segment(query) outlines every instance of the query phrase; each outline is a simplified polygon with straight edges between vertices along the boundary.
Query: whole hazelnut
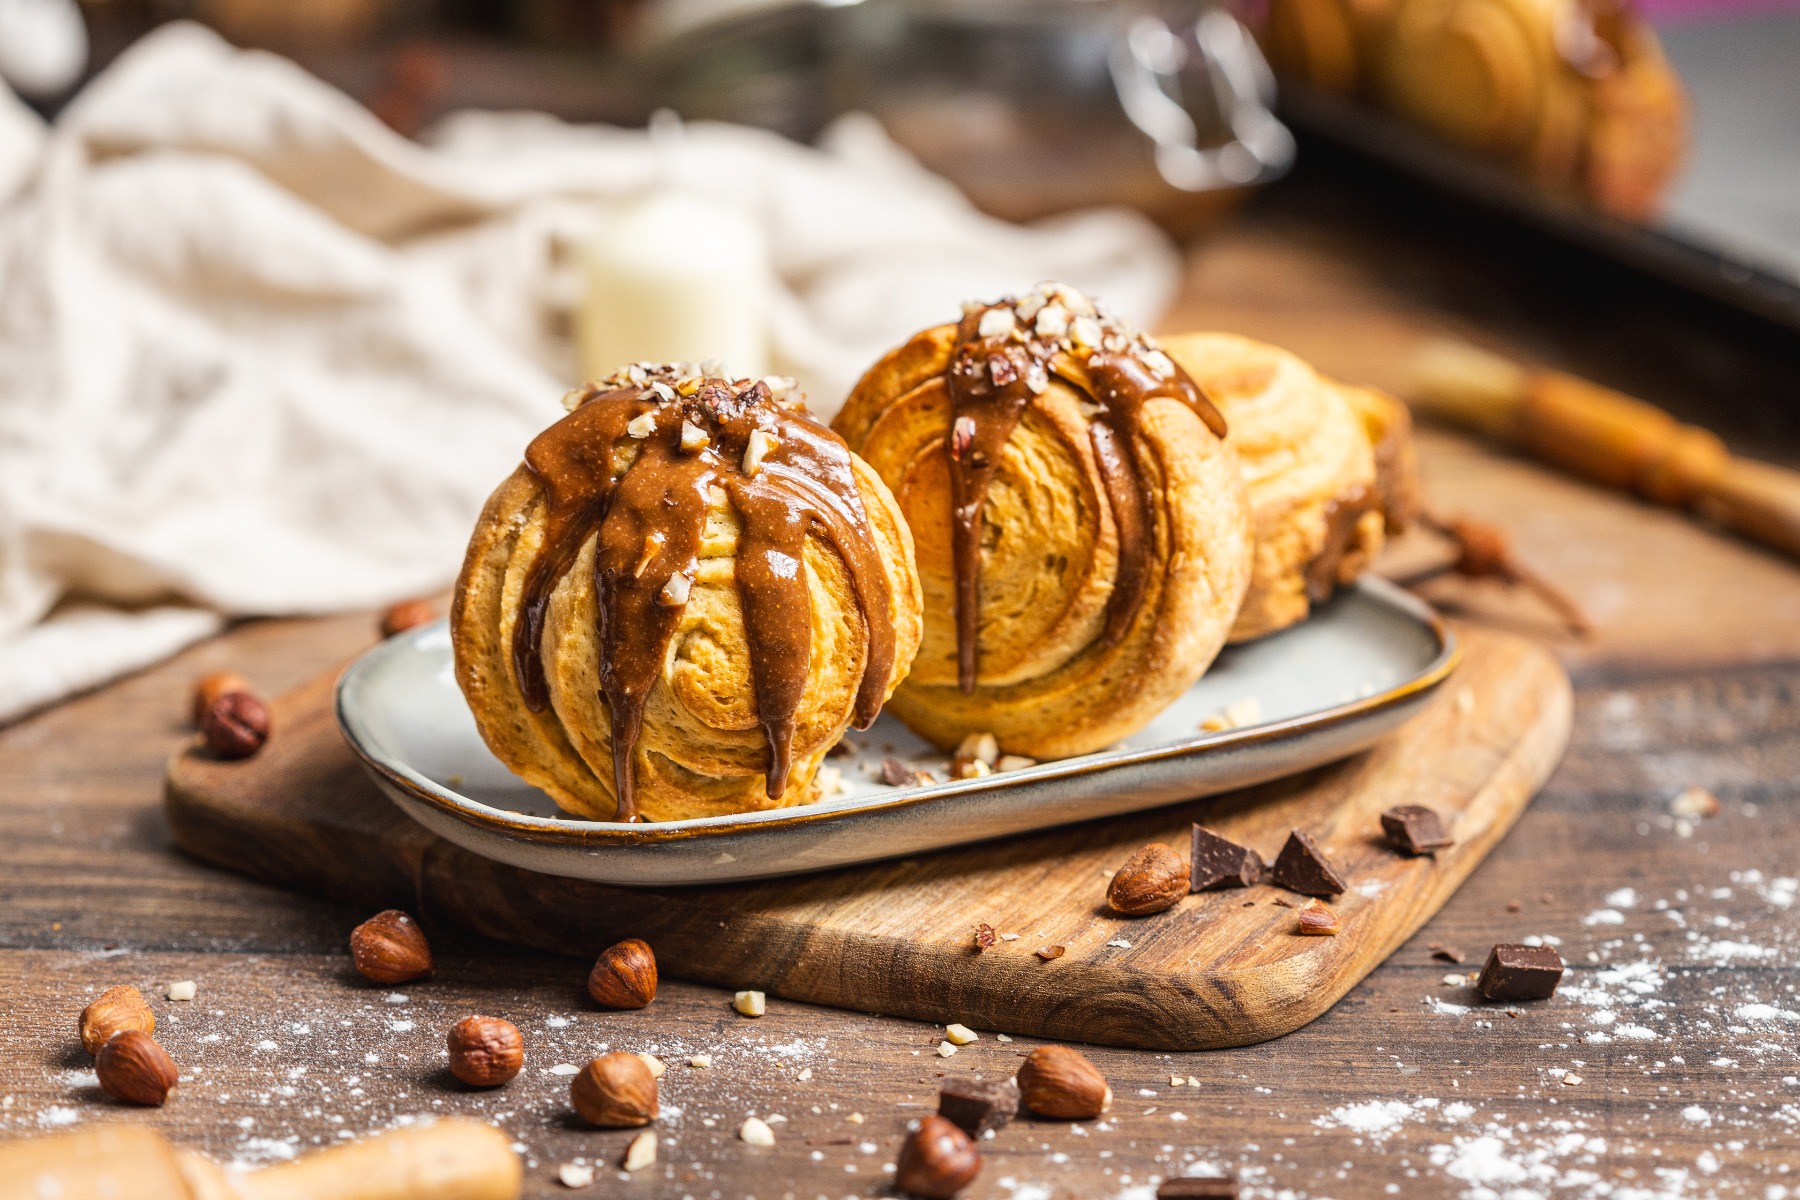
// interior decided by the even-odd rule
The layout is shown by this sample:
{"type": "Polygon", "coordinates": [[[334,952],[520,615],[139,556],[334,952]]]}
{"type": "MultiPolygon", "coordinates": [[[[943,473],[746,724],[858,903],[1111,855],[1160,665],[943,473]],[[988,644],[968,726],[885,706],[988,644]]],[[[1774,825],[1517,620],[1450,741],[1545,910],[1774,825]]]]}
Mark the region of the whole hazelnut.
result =
{"type": "Polygon", "coordinates": [[[178,1070],[173,1060],[147,1032],[128,1030],[119,1033],[103,1044],[96,1059],[96,1073],[99,1084],[107,1093],[124,1102],[147,1106],[161,1106],[178,1081],[178,1070]]]}
{"type": "Polygon", "coordinates": [[[917,1130],[910,1134],[902,1144],[897,1163],[895,1181],[901,1191],[932,1200],[948,1200],[972,1182],[980,1171],[982,1160],[973,1140],[960,1128],[945,1118],[933,1115],[925,1117],[917,1130]]]}
{"type": "Polygon", "coordinates": [[[230,760],[245,759],[257,753],[267,741],[271,727],[271,715],[266,705],[252,693],[239,691],[222,693],[202,712],[199,723],[205,744],[215,757],[230,760]]]}
{"type": "Polygon", "coordinates": [[[411,629],[432,622],[438,616],[431,602],[421,599],[412,599],[395,603],[383,612],[380,622],[380,630],[383,638],[390,638],[411,629]]]}
{"type": "Polygon", "coordinates": [[[138,989],[128,985],[120,985],[107,990],[82,1010],[78,1026],[84,1047],[90,1055],[97,1055],[108,1040],[118,1033],[133,1031],[149,1034],[153,1033],[156,1025],[154,1014],[138,989]]]}
{"type": "Polygon", "coordinates": [[[571,1102],[578,1114],[590,1124],[603,1128],[618,1128],[643,1126],[656,1119],[659,1111],[657,1082],[649,1066],[635,1054],[614,1051],[593,1059],[572,1079],[571,1102]]]}
{"type": "Polygon", "coordinates": [[[252,693],[250,682],[243,676],[233,671],[216,671],[203,676],[196,682],[192,706],[192,718],[195,724],[199,724],[205,711],[221,696],[233,693],[252,693]]]}
{"type": "Polygon", "coordinates": [[[409,915],[401,910],[391,909],[375,915],[355,928],[349,939],[354,966],[364,977],[377,984],[396,984],[427,977],[434,971],[430,947],[423,933],[409,915]]]}
{"type": "Polygon", "coordinates": [[[1106,1111],[1112,1100],[1111,1089],[1102,1075],[1082,1053],[1066,1046],[1042,1046],[1033,1050],[1016,1074],[1022,1101],[1032,1112],[1044,1117],[1073,1120],[1092,1119],[1106,1111]]]}
{"type": "Polygon", "coordinates": [[[587,981],[588,994],[599,1004],[616,1009],[638,1009],[646,1006],[655,998],[658,981],[657,963],[651,947],[641,939],[632,938],[621,942],[605,950],[598,956],[587,981]]]}
{"type": "Polygon", "coordinates": [[[458,1080],[472,1087],[489,1088],[507,1083],[519,1073],[523,1062],[523,1047],[520,1032],[512,1023],[500,1018],[478,1015],[465,1018],[452,1027],[447,1038],[450,1071],[458,1080]]]}
{"type": "Polygon", "coordinates": [[[1191,862],[1165,844],[1153,843],[1140,848],[1113,877],[1107,893],[1108,904],[1118,913],[1129,916],[1148,915],[1173,907],[1189,890],[1191,862]]]}

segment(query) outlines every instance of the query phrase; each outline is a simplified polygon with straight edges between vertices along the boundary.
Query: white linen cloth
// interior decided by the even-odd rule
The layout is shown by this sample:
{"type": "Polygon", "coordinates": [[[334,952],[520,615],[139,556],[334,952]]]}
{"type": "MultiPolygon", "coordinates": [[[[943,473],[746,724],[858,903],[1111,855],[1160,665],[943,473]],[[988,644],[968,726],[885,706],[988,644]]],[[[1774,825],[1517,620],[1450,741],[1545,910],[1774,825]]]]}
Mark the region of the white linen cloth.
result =
{"type": "Polygon", "coordinates": [[[959,302],[1058,278],[1107,298],[1128,317],[1151,321],[1173,295],[1180,263],[1172,245],[1144,219],[1122,211],[1079,214],[1027,229],[987,218],[903,153],[867,118],[844,118],[815,149],[734,125],[690,125],[672,150],[637,131],[572,126],[535,114],[460,114],[423,146],[395,135],[354,102],[275,55],[237,51],[201,27],[176,23],[145,37],[84,91],[51,130],[0,88],[0,721],[154,661],[218,629],[225,616],[316,612],[378,604],[440,588],[453,577],[475,513],[532,436],[560,414],[559,396],[575,380],[567,317],[580,296],[575,251],[613,205],[668,179],[730,181],[714,197],[746,208],[766,231],[780,284],[772,318],[776,367],[798,377],[827,417],[868,362],[913,330],[955,313],[959,302]]]}

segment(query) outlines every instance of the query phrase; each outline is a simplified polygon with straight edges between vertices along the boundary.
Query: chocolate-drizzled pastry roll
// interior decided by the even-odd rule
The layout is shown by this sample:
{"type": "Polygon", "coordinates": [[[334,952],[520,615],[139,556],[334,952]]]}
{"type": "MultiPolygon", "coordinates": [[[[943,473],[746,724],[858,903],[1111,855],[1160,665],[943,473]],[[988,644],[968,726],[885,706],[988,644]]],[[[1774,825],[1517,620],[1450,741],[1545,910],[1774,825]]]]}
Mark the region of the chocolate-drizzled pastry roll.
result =
{"type": "Polygon", "coordinates": [[[920,595],[909,532],[887,487],[835,434],[771,390],[771,381],[734,380],[687,365],[639,365],[569,395],[570,413],[531,442],[522,465],[491,497],[475,529],[457,586],[452,621],[457,677],[485,740],[503,762],[570,812],[604,820],[671,820],[791,805],[815,799],[819,762],[848,726],[867,727],[906,670],[920,637],[920,595]]]}
{"type": "Polygon", "coordinates": [[[925,634],[911,671],[889,706],[918,733],[947,748],[972,732],[992,732],[1004,751],[1043,758],[1099,750],[1143,726],[1203,673],[1222,645],[1249,578],[1250,542],[1247,503],[1224,423],[1199,387],[1156,344],[1067,287],[1052,284],[997,303],[968,305],[959,321],[925,330],[883,358],[862,378],[833,425],[893,488],[914,535],[925,598],[925,634]]]}
{"type": "Polygon", "coordinates": [[[1364,572],[1382,548],[1387,530],[1402,528],[1417,506],[1417,484],[1409,415],[1401,403],[1373,389],[1350,388],[1325,378],[1297,356],[1273,346],[1231,334],[1195,333],[1164,337],[1163,347],[1208,391],[1228,420],[1249,491],[1256,541],[1254,575],[1230,637],[1233,643],[1259,637],[1304,620],[1312,608],[1364,572]]]}

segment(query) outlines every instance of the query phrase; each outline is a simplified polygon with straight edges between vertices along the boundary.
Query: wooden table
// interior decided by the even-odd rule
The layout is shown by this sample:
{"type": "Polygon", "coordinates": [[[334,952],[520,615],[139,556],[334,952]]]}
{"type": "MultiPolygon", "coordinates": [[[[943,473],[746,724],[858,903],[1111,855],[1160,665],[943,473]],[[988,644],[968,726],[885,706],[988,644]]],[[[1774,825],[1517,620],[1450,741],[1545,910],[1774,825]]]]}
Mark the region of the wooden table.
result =
{"type": "MultiPolygon", "coordinates": [[[[1429,927],[1319,1022],[1271,1044],[1197,1055],[1094,1050],[1118,1097],[1107,1119],[1081,1125],[1017,1122],[992,1142],[971,1198],[1144,1197],[1161,1177],[1213,1167],[1240,1173],[1258,1196],[1519,1195],[1772,1196],[1800,1195],[1800,853],[1800,570],[1763,552],[1442,433],[1426,434],[1425,465],[1436,506],[1502,520],[1531,560],[1577,595],[1601,627],[1590,643],[1566,641],[1530,603],[1471,584],[1434,584],[1431,594],[1453,611],[1554,640],[1579,684],[1573,741],[1563,767],[1511,837],[1429,927]],[[1475,968],[1493,942],[1553,938],[1573,970],[1553,1002],[1469,1011],[1471,992],[1445,975],[1475,968]],[[1713,819],[1679,821],[1668,806],[1689,785],[1714,790],[1724,807],[1713,819]],[[1465,968],[1432,958],[1431,942],[1462,948],[1465,968]]],[[[935,1056],[940,1030],[912,1022],[777,1002],[756,1022],[735,1015],[724,993],[671,981],[644,1012],[600,1013],[583,998],[584,963],[439,934],[439,977],[395,990],[361,986],[348,967],[344,939],[365,913],[260,887],[176,856],[159,810],[162,763],[183,737],[190,681],[206,670],[232,666],[274,694],[369,643],[373,620],[360,615],[246,624],[176,660],[0,732],[0,1138],[114,1120],[148,1123],[227,1162],[260,1163],[420,1116],[462,1112],[493,1121],[517,1138],[531,1195],[560,1195],[559,1163],[617,1163],[628,1135],[585,1131],[570,1120],[563,1069],[606,1047],[656,1051],[668,1061],[660,1165],[624,1183],[603,1169],[593,1195],[796,1198],[889,1195],[888,1168],[907,1121],[931,1109],[941,1076],[1010,1073],[1028,1044],[986,1036],[948,1060],[935,1056]],[[77,1013],[98,989],[129,981],[153,996],[163,1040],[186,1072],[176,1098],[160,1111],[127,1111],[103,1099],[73,1032],[77,1013]],[[471,1011],[506,1015],[526,1033],[528,1070],[499,1093],[461,1092],[443,1070],[443,1031],[471,1011]],[[750,1113],[775,1121],[776,1147],[751,1148],[735,1136],[750,1113]],[[167,982],[196,981],[194,1003],[163,1000],[167,982]]],[[[1394,384],[1394,359],[1422,329],[1478,325],[1496,340],[1693,409],[1711,398],[1614,335],[1587,341],[1556,304],[1395,219],[1320,220],[1316,193],[1271,201],[1198,246],[1173,326],[1216,325],[1286,342],[1342,376],[1394,384]]],[[[1656,330],[1607,308],[1588,328],[1656,330]]]]}

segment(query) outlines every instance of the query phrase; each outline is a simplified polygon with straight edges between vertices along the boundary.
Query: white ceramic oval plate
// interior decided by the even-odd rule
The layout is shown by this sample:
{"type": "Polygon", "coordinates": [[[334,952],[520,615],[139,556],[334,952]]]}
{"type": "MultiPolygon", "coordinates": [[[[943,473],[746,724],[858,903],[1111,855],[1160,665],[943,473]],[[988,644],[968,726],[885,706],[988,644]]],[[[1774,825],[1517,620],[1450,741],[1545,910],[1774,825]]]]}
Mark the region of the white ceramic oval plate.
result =
{"type": "Polygon", "coordinates": [[[850,733],[851,753],[826,760],[840,772],[841,791],[815,804],[724,817],[633,825],[573,819],[499,763],[482,740],[454,681],[448,626],[442,621],[385,641],[352,664],[338,684],[337,713],[344,734],[384,792],[421,825],[476,854],[541,873],[638,886],[728,882],[786,875],[887,858],[1189,800],[1304,771],[1362,751],[1405,720],[1452,671],[1460,654],[1452,632],[1424,603],[1385,582],[1368,578],[1289,631],[1224,652],[1206,675],[1146,728],[1110,750],[971,779],[948,781],[948,758],[884,713],[868,731],[850,733]],[[881,762],[889,756],[944,781],[896,789],[880,782],[881,762]],[[1241,726],[1208,734],[1201,724],[1230,710],[1241,726]]]}

